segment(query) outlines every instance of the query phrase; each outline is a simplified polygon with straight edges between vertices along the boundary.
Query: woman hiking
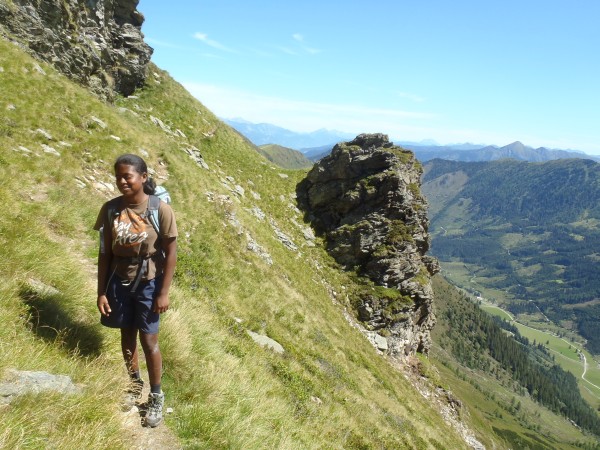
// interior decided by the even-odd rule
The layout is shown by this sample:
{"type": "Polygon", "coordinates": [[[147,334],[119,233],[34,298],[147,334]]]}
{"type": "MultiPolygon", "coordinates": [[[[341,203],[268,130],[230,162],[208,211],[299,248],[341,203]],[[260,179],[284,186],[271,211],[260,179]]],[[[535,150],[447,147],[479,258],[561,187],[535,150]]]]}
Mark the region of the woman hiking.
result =
{"type": "Polygon", "coordinates": [[[138,337],[146,360],[150,385],[145,422],[146,426],[155,427],[161,422],[164,397],[161,387],[162,357],[158,343],[158,334],[160,315],[169,309],[169,292],[176,264],[176,246],[177,229],[174,215],[170,206],[153,195],[156,185],[149,176],[146,162],[137,155],[126,154],[119,157],[114,164],[116,184],[122,195],[107,202],[102,206],[94,228],[100,232],[100,247],[98,263],[98,291],[97,306],[101,314],[101,323],[108,327],[121,329],[122,352],[130,379],[130,386],[127,392],[131,407],[135,400],[141,398],[143,382],[140,376],[137,341],[138,337]],[[152,213],[155,217],[158,208],[158,223],[153,224],[152,213]]]}

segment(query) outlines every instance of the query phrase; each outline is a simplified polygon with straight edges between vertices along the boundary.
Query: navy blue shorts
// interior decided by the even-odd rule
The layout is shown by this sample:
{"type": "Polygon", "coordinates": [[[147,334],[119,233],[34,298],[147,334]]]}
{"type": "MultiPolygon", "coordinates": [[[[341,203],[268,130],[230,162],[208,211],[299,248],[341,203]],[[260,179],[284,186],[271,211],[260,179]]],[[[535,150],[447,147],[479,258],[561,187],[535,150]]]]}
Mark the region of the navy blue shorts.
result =
{"type": "Polygon", "coordinates": [[[135,291],[131,293],[131,286],[127,280],[123,280],[116,276],[113,276],[109,283],[107,290],[107,297],[111,311],[108,317],[101,315],[101,321],[102,325],[113,328],[136,328],[147,334],[158,334],[160,315],[152,311],[155,295],[160,289],[162,281],[162,277],[157,278],[147,281],[141,281],[135,291]]]}

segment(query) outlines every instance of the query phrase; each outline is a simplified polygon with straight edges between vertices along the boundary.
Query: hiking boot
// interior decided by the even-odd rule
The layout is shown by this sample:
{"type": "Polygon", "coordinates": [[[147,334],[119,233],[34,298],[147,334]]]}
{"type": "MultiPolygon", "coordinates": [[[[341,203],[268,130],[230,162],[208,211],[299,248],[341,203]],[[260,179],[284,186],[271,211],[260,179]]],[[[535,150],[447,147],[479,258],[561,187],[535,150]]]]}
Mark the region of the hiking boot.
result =
{"type": "Polygon", "coordinates": [[[133,379],[125,392],[125,394],[122,407],[123,411],[129,411],[137,402],[142,396],[143,384],[144,386],[143,380],[139,379],[133,379]]]}
{"type": "Polygon", "coordinates": [[[147,405],[147,412],[145,420],[147,426],[152,427],[157,427],[162,420],[162,416],[164,401],[164,393],[160,393],[149,393],[147,405]]]}

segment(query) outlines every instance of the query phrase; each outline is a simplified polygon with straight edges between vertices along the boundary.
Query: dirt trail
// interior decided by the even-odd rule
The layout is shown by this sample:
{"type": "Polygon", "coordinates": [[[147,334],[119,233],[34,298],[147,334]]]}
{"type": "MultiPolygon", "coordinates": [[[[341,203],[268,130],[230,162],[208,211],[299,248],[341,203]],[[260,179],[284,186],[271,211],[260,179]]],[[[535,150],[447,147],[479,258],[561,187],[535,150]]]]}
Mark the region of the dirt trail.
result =
{"type": "MultiPolygon", "coordinates": [[[[142,410],[137,406],[133,406],[129,411],[122,412],[122,421],[124,430],[128,440],[127,448],[134,450],[178,450],[183,448],[175,434],[165,425],[164,421],[155,428],[145,427],[143,424],[142,410]]],[[[79,253],[82,266],[90,275],[90,289],[94,289],[97,277],[97,268],[91,259],[79,253]]],[[[145,383],[141,401],[145,402],[148,397],[149,389],[149,383],[145,383]]],[[[169,408],[168,392],[165,396],[165,405],[163,413],[163,417],[167,416],[167,408],[169,408]]],[[[74,246],[74,241],[69,241],[69,245],[74,246]]]]}
{"type": "MultiPolygon", "coordinates": [[[[174,433],[165,425],[164,421],[156,427],[152,428],[143,426],[143,420],[140,408],[134,405],[131,410],[123,413],[123,425],[130,437],[130,441],[128,448],[135,450],[175,450],[183,448],[174,433]]],[[[163,413],[163,417],[167,416],[166,412],[169,407],[168,396],[166,396],[165,407],[163,413]]],[[[145,387],[142,397],[143,402],[147,399],[149,388],[145,387]]]]}

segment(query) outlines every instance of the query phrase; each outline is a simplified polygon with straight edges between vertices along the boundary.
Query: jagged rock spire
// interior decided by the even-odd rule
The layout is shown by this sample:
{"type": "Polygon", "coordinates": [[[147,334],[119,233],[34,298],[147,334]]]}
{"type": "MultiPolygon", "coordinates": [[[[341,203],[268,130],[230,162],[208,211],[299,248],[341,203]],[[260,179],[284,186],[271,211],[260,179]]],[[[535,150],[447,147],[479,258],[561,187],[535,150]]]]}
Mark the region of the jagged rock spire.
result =
{"type": "Polygon", "coordinates": [[[325,234],[328,252],[343,266],[370,280],[374,284],[355,294],[352,300],[360,318],[369,329],[386,333],[391,353],[402,355],[416,351],[427,352],[431,343],[430,331],[436,321],[432,310],[433,294],[429,277],[439,270],[437,261],[425,255],[429,247],[428,222],[426,212],[427,204],[420,192],[421,165],[414,157],[413,153],[393,145],[385,134],[362,134],[349,142],[337,144],[329,155],[317,163],[297,188],[298,201],[318,233],[325,234]]]}

